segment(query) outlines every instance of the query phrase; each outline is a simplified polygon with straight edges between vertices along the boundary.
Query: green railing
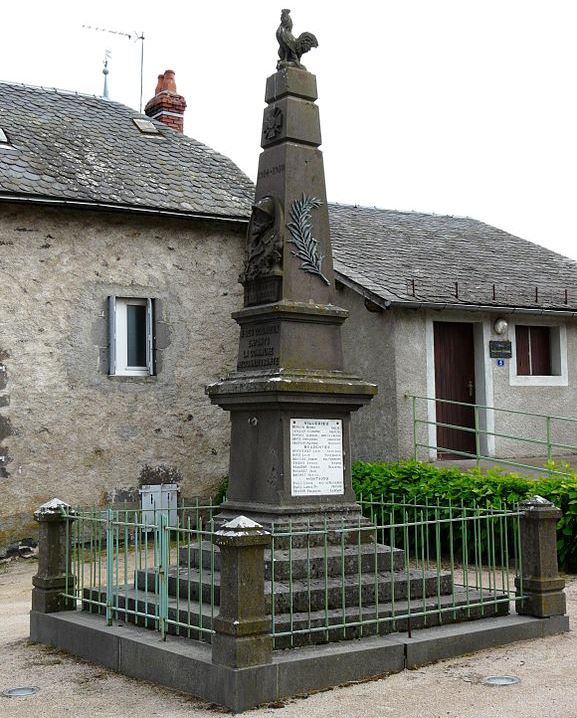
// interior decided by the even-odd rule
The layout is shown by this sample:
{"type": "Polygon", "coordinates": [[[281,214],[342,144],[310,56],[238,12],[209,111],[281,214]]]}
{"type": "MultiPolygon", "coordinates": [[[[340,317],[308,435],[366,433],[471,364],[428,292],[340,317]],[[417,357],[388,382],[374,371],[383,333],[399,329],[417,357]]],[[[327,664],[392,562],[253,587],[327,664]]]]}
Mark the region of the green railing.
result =
{"type": "Polygon", "coordinates": [[[527,470],[532,474],[541,471],[544,475],[566,477],[571,476],[570,467],[557,463],[556,458],[577,453],[577,418],[535,413],[423,396],[405,394],[406,398],[412,402],[413,454],[416,461],[419,457],[419,449],[457,459],[472,459],[478,467],[484,462],[527,470]],[[430,418],[430,407],[440,405],[463,407],[472,411],[473,426],[443,422],[430,418]],[[438,438],[438,428],[453,430],[463,434],[474,435],[475,451],[468,451],[440,444],[438,438]],[[489,417],[512,422],[517,417],[526,417],[532,426],[517,434],[506,431],[498,431],[488,428],[489,417]],[[499,447],[492,456],[487,449],[489,438],[509,442],[506,453],[513,451],[519,456],[535,455],[543,457],[543,465],[532,464],[508,455],[499,457],[499,447]],[[429,427],[434,427],[435,441],[430,441],[429,427]],[[555,438],[558,436],[569,436],[575,443],[555,438]],[[421,438],[424,432],[426,439],[421,438]]]}
{"type": "Polygon", "coordinates": [[[159,630],[163,638],[169,633],[200,639],[212,633],[212,621],[218,610],[218,585],[216,581],[215,553],[212,544],[214,511],[220,506],[198,503],[193,506],[178,507],[176,526],[168,525],[167,512],[146,510],[72,510],[71,515],[75,520],[67,523],[68,541],[72,555],[66,558],[71,571],[66,575],[66,596],[76,601],[84,610],[105,616],[109,626],[116,619],[159,630]],[[209,555],[209,562],[200,560],[209,555]]]}
{"type": "Polygon", "coordinates": [[[273,532],[273,572],[271,578],[271,595],[278,597],[271,602],[272,628],[275,646],[285,647],[401,631],[436,625],[508,612],[510,602],[520,600],[523,594],[520,566],[520,512],[513,510],[492,510],[478,507],[424,505],[403,501],[385,502],[381,500],[361,499],[364,516],[372,522],[367,526],[361,520],[356,527],[326,523],[322,528],[305,527],[273,532]],[[336,577],[329,567],[334,560],[341,571],[336,577]],[[283,574],[277,578],[274,568],[277,564],[283,568],[283,574]],[[305,558],[304,574],[301,564],[303,553],[305,558]]]}
{"type": "MultiPolygon", "coordinates": [[[[323,523],[271,526],[271,548],[265,551],[265,603],[271,616],[271,630],[276,648],[375,635],[508,612],[510,603],[524,597],[520,571],[520,511],[505,509],[487,509],[479,506],[415,504],[401,499],[387,502],[370,498],[360,501],[364,515],[354,524],[327,520],[323,523]]],[[[171,527],[162,511],[148,524],[141,511],[74,511],[67,530],[71,553],[65,593],[81,609],[103,616],[109,625],[128,622],[156,630],[165,638],[168,633],[210,642],[220,600],[220,552],[213,542],[215,505],[179,507],[177,525],[171,527]]]]}

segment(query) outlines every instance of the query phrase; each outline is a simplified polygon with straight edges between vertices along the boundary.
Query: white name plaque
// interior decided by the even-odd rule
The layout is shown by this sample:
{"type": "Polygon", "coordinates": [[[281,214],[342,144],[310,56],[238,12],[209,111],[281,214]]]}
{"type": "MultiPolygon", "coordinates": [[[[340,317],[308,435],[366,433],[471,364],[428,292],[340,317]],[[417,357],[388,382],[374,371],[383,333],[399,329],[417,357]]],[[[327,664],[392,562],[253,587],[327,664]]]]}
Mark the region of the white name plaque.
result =
{"type": "Polygon", "coordinates": [[[340,495],[344,494],[344,477],[342,439],[342,419],[290,418],[291,471],[291,495],[296,496],[340,495]]]}

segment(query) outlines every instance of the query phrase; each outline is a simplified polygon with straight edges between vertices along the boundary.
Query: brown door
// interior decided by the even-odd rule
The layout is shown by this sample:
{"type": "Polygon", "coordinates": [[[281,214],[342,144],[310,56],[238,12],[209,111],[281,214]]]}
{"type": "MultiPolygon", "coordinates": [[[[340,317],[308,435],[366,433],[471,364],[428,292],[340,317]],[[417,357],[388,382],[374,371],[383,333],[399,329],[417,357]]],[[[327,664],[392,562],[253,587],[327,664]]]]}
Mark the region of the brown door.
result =
{"type": "MultiPolygon", "coordinates": [[[[472,324],[453,322],[434,322],[435,393],[436,399],[451,400],[462,404],[451,404],[440,401],[436,401],[436,417],[438,423],[455,425],[470,429],[474,429],[474,408],[466,405],[475,403],[474,341],[472,324]]],[[[463,453],[475,455],[475,436],[473,432],[460,429],[437,426],[437,444],[439,457],[451,459],[466,458],[463,453]]]]}

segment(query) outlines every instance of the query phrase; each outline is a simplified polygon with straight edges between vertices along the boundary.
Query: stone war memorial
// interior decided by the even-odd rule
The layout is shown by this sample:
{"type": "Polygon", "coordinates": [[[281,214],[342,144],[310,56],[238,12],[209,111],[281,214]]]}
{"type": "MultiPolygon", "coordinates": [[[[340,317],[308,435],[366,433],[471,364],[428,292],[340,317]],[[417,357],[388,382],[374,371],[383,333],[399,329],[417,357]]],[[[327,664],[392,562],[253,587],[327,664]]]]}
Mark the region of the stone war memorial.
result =
{"type": "Polygon", "coordinates": [[[478,506],[418,505],[401,497],[355,496],[351,477],[350,415],[371,401],[378,388],[344,367],[340,331],[348,313],[336,304],[315,76],[302,65],[302,55],[319,45],[313,33],[294,34],[290,11],[282,9],[277,69],[267,80],[257,184],[240,280],[244,288],[244,306],[233,315],[240,328],[237,370],[206,389],[209,399],[231,415],[231,444],[228,494],[223,503],[180,506],[175,511],[79,510],[55,498],[35,512],[40,528],[39,568],[33,582],[31,638],[126,674],[190,693],[238,712],[287,697],[403,670],[494,645],[567,631],[564,584],[557,571],[555,526],[561,512],[540,496],[501,511],[478,506]]]}

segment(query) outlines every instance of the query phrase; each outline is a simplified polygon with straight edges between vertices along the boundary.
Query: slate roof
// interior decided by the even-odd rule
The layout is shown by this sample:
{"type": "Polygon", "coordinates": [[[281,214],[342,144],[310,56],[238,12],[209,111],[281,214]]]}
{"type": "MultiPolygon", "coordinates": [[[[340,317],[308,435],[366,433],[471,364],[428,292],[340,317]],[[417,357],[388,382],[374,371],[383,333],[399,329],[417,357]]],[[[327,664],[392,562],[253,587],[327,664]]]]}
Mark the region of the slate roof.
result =
{"type": "Polygon", "coordinates": [[[192,138],[180,134],[156,121],[152,121],[159,129],[160,135],[143,135],[133,122],[133,118],[149,118],[121,104],[97,97],[44,88],[0,82],[0,125],[10,140],[11,147],[0,146],[0,195],[94,203],[127,207],[152,208],[173,212],[245,219],[255,192],[251,181],[231,160],[192,138]]]}
{"type": "Polygon", "coordinates": [[[577,310],[577,262],[530,242],[474,219],[332,204],[329,210],[335,270],[345,282],[378,300],[403,305],[415,304],[482,305],[536,309],[577,310]]]}
{"type": "MultiPolygon", "coordinates": [[[[0,143],[0,199],[22,198],[37,200],[82,202],[121,208],[160,210],[180,214],[247,220],[254,195],[253,183],[231,160],[203,144],[152,120],[160,135],[142,134],[132,120],[147,117],[121,104],[101,98],[58,90],[0,82],[0,127],[10,139],[9,147],[0,143]]],[[[335,269],[342,280],[380,303],[405,305],[434,304],[577,310],[577,262],[473,219],[333,204],[329,208],[335,269]]]]}

